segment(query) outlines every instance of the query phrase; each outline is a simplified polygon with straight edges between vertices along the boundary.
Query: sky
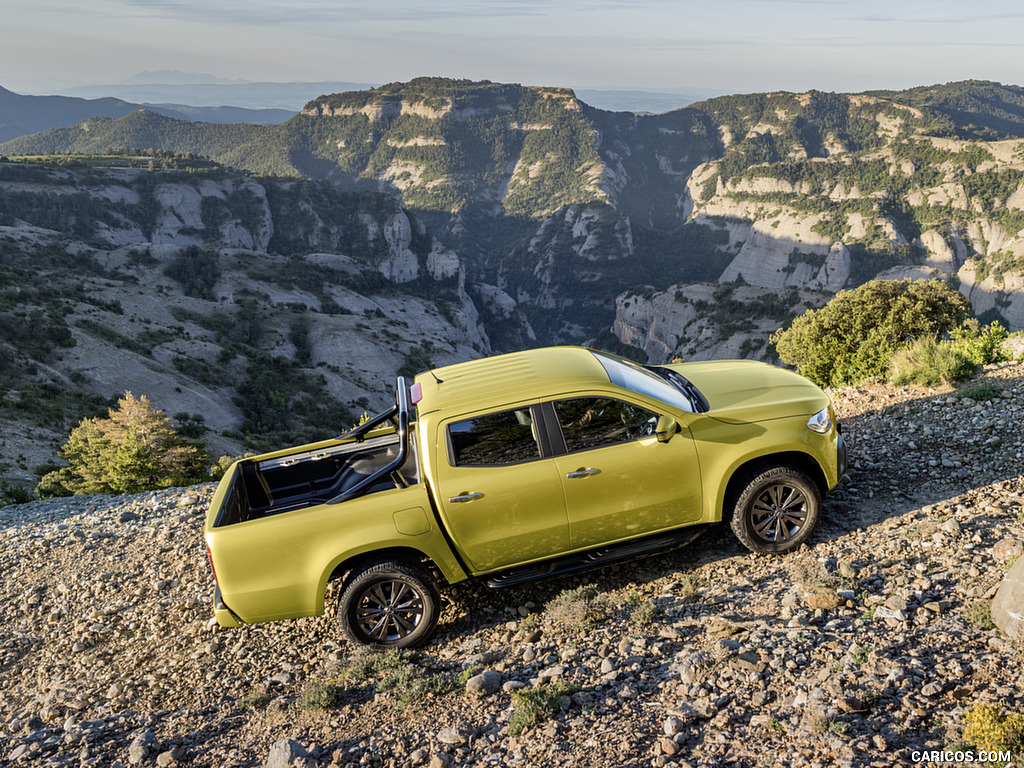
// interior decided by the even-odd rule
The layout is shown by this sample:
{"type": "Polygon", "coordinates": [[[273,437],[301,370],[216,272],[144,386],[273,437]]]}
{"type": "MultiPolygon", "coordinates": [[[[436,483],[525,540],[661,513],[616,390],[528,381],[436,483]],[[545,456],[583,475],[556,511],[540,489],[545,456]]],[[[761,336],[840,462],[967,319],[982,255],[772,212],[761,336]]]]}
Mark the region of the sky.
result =
{"type": "Polygon", "coordinates": [[[625,88],[683,92],[691,88],[736,93],[818,90],[844,92],[902,88],[967,79],[991,80],[1024,86],[1024,5],[1016,1],[808,0],[377,0],[370,2],[343,0],[0,0],[0,86],[22,93],[58,93],[71,86],[119,83],[141,71],[174,70],[252,81],[347,81],[380,84],[427,75],[576,88],[625,88]]]}

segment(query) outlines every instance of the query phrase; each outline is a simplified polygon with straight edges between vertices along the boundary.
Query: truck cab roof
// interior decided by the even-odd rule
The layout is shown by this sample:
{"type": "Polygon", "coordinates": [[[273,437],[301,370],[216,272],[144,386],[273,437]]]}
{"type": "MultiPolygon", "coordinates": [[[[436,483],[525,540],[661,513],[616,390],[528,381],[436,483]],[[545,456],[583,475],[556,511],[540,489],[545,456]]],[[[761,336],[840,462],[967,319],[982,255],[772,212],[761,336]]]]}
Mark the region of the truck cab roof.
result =
{"type": "Polygon", "coordinates": [[[497,403],[511,403],[517,400],[533,400],[608,383],[610,378],[591,350],[581,347],[563,346],[522,351],[474,360],[434,369],[417,375],[414,382],[421,386],[422,396],[417,408],[421,416],[440,408],[462,413],[493,406],[497,403]]]}

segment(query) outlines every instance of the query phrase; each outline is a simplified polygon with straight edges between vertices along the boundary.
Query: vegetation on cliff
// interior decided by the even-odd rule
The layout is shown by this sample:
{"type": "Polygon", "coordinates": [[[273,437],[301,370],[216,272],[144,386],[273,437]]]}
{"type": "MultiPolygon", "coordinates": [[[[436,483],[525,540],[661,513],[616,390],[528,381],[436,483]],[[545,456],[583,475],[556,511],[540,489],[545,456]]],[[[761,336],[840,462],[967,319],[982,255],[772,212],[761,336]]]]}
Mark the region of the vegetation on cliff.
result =
{"type": "Polygon", "coordinates": [[[873,280],[851,291],[842,291],[819,310],[811,310],[796,318],[789,327],[773,334],[771,340],[783,362],[795,366],[802,374],[823,387],[856,384],[864,380],[892,378],[896,384],[916,383],[931,387],[972,377],[977,366],[1009,359],[1002,346],[1008,331],[996,322],[982,328],[977,320],[969,317],[970,304],[962,295],[940,279],[914,280],[873,280]]]}

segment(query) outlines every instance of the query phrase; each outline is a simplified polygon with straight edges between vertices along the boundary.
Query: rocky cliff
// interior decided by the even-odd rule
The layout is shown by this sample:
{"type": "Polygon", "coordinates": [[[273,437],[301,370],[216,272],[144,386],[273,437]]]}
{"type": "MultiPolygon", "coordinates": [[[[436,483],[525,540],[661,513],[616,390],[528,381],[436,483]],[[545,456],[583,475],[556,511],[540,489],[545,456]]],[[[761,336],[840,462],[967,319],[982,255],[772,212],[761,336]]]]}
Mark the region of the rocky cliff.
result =
{"type": "Polygon", "coordinates": [[[275,431],[280,439],[306,439],[347,429],[362,411],[386,406],[396,374],[488,354],[492,347],[477,305],[483,296],[487,313],[500,315],[509,335],[532,333],[510,298],[493,285],[469,284],[462,259],[430,234],[426,226],[386,195],[341,192],[305,182],[260,180],[233,173],[163,173],[127,168],[61,169],[0,164],[0,264],[4,277],[0,308],[3,395],[0,410],[5,427],[2,476],[30,476],[36,466],[53,458],[57,446],[80,416],[126,390],[146,395],[166,413],[199,420],[214,451],[237,453],[275,431]]]}

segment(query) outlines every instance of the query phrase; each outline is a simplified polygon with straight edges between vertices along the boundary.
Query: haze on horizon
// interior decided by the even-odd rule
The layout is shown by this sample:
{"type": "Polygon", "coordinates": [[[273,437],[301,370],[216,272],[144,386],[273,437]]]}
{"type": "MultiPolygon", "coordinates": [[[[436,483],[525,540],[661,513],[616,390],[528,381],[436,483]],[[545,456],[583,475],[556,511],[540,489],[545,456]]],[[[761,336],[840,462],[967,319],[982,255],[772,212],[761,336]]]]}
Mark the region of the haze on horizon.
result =
{"type": "Polygon", "coordinates": [[[68,0],[4,1],[4,23],[0,38],[0,86],[23,93],[57,93],[73,86],[118,83],[141,71],[168,70],[209,73],[221,78],[254,81],[344,81],[382,83],[422,76],[440,76],[580,88],[627,88],[672,91],[700,89],[731,93],[820,90],[850,92],[874,89],[897,89],[965,79],[988,79],[1010,84],[1024,84],[1024,9],[1008,0],[980,0],[972,6],[949,0],[897,3],[874,0],[635,0],[447,0],[400,0],[392,3],[314,0],[94,0],[86,5],[68,0]]]}

